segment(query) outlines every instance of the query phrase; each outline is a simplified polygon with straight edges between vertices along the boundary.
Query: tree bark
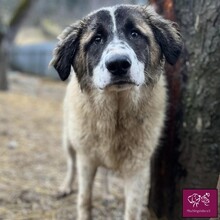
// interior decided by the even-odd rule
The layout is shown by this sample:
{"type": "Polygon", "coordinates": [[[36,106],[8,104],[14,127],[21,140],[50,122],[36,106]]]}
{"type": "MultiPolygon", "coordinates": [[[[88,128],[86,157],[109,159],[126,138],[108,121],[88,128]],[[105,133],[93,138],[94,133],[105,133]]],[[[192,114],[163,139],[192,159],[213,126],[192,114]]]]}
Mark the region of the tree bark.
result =
{"type": "Polygon", "coordinates": [[[220,17],[219,13],[220,9],[220,1],[216,0],[152,0],[159,12],[163,14],[166,18],[177,21],[180,27],[185,44],[185,48],[179,64],[173,68],[168,67],[167,77],[170,90],[170,105],[168,113],[168,121],[164,143],[155,157],[152,168],[152,188],[151,192],[150,205],[154,210],[159,218],[171,220],[177,220],[182,219],[182,188],[215,188],[220,170],[220,82],[220,70],[219,66],[220,60],[220,17]]]}
{"type": "MultiPolygon", "coordinates": [[[[180,193],[182,188],[216,188],[216,184],[220,170],[220,70],[219,66],[220,60],[220,17],[219,13],[220,9],[220,1],[216,0],[184,0],[180,1],[174,0],[176,12],[176,16],[181,27],[182,33],[184,37],[188,55],[188,62],[186,62],[187,69],[187,84],[183,99],[184,113],[184,118],[180,132],[181,143],[179,148],[180,154],[179,162],[186,174],[180,178],[176,178],[176,198],[178,202],[182,199],[180,193]]],[[[181,207],[181,203],[175,203],[174,208],[175,212],[173,213],[174,219],[180,219],[181,207]]]]}

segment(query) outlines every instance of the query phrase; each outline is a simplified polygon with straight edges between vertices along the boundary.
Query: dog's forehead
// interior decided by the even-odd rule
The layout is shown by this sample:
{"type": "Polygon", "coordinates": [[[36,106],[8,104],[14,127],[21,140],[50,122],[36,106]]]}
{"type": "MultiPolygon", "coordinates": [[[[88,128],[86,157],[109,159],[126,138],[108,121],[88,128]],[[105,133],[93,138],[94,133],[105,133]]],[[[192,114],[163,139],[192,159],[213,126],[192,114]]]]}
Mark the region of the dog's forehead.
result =
{"type": "Polygon", "coordinates": [[[112,25],[112,18],[109,10],[104,9],[100,9],[100,10],[94,12],[87,16],[86,18],[88,26],[92,27],[98,25],[96,24],[112,25]]]}
{"type": "Polygon", "coordinates": [[[135,21],[142,20],[143,18],[143,11],[141,6],[135,5],[120,5],[115,9],[114,13],[117,23],[118,23],[122,22],[128,19],[133,19],[135,21]]]}
{"type": "Polygon", "coordinates": [[[117,26],[121,25],[125,24],[124,23],[128,18],[137,21],[142,19],[141,7],[140,6],[128,5],[117,5],[115,6],[102,8],[90,14],[85,18],[87,21],[88,27],[92,28],[100,24],[104,25],[107,28],[115,29],[116,31],[117,26]]]}

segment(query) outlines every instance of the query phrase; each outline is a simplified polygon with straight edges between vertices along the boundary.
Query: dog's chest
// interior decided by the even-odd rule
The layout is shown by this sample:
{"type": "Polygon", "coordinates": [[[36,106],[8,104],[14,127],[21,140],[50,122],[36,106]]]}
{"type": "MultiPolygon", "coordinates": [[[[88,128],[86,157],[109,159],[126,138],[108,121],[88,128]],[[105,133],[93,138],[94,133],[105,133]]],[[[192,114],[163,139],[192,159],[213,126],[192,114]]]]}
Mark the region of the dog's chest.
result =
{"type": "Polygon", "coordinates": [[[118,168],[125,164],[124,163],[129,161],[131,163],[133,158],[139,157],[144,144],[143,141],[143,136],[145,135],[144,122],[145,119],[139,118],[141,117],[136,115],[130,114],[125,114],[117,115],[117,112],[114,118],[109,120],[110,123],[104,123],[107,121],[98,121],[97,128],[97,136],[99,137],[97,143],[97,148],[99,156],[107,167],[114,168],[118,168]]]}
{"type": "MultiPolygon", "coordinates": [[[[124,100],[124,102],[119,102],[119,100],[110,99],[98,104],[99,103],[95,103],[95,107],[87,103],[80,107],[80,112],[75,112],[75,117],[71,119],[74,120],[70,129],[72,138],[74,143],[73,144],[77,151],[83,151],[95,158],[99,161],[101,165],[105,166],[112,169],[117,168],[117,169],[127,161],[131,162],[131,158],[146,157],[147,150],[143,150],[146,143],[145,141],[147,137],[147,116],[145,111],[138,110],[128,100],[124,100]]],[[[73,111],[77,111],[77,106],[73,106],[73,111]]]]}

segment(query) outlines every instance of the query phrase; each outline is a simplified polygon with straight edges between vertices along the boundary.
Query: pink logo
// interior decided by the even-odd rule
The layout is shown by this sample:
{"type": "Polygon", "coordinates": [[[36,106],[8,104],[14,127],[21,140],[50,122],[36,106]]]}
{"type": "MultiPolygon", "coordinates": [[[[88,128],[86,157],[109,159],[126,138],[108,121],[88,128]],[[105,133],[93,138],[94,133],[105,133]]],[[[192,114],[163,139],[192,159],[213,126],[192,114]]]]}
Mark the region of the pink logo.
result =
{"type": "Polygon", "coordinates": [[[197,217],[209,217],[207,218],[213,217],[217,217],[218,215],[218,193],[217,189],[183,189],[183,203],[182,216],[185,217],[192,217],[190,218],[197,217]]]}
{"type": "Polygon", "coordinates": [[[193,207],[196,207],[194,206],[198,207],[199,203],[202,202],[203,202],[205,206],[209,206],[210,200],[206,197],[210,197],[210,193],[206,193],[202,196],[196,193],[191,194],[193,195],[188,196],[188,199],[189,203],[193,204],[193,207]]]}

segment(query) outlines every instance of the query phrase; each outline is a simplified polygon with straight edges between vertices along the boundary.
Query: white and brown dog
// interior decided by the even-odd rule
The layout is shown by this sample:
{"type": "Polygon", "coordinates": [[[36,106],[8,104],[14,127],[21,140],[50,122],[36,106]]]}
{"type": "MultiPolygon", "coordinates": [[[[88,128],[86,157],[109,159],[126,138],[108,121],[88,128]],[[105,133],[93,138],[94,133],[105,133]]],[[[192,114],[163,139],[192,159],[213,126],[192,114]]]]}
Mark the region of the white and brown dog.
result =
{"type": "Polygon", "coordinates": [[[91,195],[93,180],[98,166],[102,166],[119,172],[124,180],[126,203],[125,220],[139,220],[141,216],[142,205],[144,200],[144,191],[149,189],[150,159],[158,143],[164,123],[167,99],[166,92],[166,85],[163,73],[165,60],[171,64],[175,64],[180,54],[182,46],[182,41],[175,24],[162,18],[154,11],[152,7],[128,5],[118,5],[113,7],[103,8],[90,14],[78,22],[66,28],[59,37],[59,42],[54,52],[54,56],[51,63],[56,69],[62,81],[67,79],[73,66],[73,73],[67,89],[64,105],[64,124],[63,141],[68,157],[68,169],[65,181],[61,188],[62,195],[70,194],[75,171],[74,164],[76,159],[79,185],[78,202],[78,220],[87,220],[91,218],[91,195]]]}

